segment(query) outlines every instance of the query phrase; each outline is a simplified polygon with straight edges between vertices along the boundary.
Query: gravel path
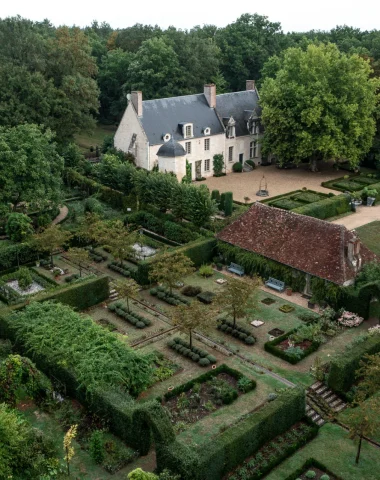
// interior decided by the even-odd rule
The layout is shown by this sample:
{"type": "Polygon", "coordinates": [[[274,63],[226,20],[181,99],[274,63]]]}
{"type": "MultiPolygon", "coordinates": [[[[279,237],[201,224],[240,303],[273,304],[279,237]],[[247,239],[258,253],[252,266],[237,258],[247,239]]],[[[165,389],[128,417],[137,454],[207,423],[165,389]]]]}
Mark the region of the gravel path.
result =
{"type": "Polygon", "coordinates": [[[61,222],[67,217],[68,213],[68,207],[64,205],[65,206],[63,206],[59,208],[60,212],[56,218],[52,221],[52,224],[57,224],[61,222]]]}
{"type": "Polygon", "coordinates": [[[368,207],[364,206],[357,207],[357,211],[351,215],[335,220],[330,223],[333,223],[343,225],[348,229],[351,230],[366,224],[380,219],[380,205],[376,205],[372,207],[368,207]]]}
{"type": "Polygon", "coordinates": [[[254,170],[250,172],[238,173],[230,173],[223,177],[209,177],[205,181],[196,183],[203,183],[207,185],[210,190],[219,189],[220,192],[232,191],[234,200],[244,202],[244,197],[250,197],[249,203],[262,198],[256,196],[263,174],[267,182],[267,187],[269,191],[269,197],[275,196],[306,187],[308,189],[318,191],[325,193],[340,193],[321,186],[321,182],[344,176],[348,172],[334,170],[329,162],[320,166],[320,171],[316,173],[309,172],[307,164],[302,164],[296,169],[285,170],[276,168],[274,165],[266,167],[258,167],[254,170]]]}

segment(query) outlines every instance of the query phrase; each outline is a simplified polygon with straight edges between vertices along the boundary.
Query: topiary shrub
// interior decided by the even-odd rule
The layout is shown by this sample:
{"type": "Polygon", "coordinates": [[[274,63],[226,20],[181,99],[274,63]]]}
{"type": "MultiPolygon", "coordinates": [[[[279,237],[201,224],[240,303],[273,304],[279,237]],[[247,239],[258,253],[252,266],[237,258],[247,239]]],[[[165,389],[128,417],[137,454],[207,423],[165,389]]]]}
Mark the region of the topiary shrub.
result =
{"type": "Polygon", "coordinates": [[[330,480],[330,476],[326,474],[323,474],[320,478],[320,480],[330,480]]]}
{"type": "Polygon", "coordinates": [[[233,172],[237,173],[241,173],[243,171],[243,167],[242,163],[238,162],[237,162],[233,164],[232,168],[233,172]]]}
{"type": "Polygon", "coordinates": [[[217,361],[216,357],[212,355],[207,355],[206,357],[209,361],[211,364],[215,364],[217,361]]]}
{"type": "Polygon", "coordinates": [[[92,432],[89,441],[89,450],[91,458],[98,464],[102,463],[105,457],[104,439],[102,430],[96,430],[92,432]]]}
{"type": "Polygon", "coordinates": [[[231,192],[226,192],[225,195],[224,210],[225,216],[229,216],[232,214],[233,208],[233,193],[231,192]]]}
{"type": "Polygon", "coordinates": [[[215,200],[217,204],[218,203],[220,202],[220,194],[219,190],[213,190],[211,193],[211,199],[215,200]]]}
{"type": "Polygon", "coordinates": [[[200,366],[205,367],[210,365],[210,360],[208,358],[204,357],[205,358],[201,358],[198,362],[200,366]]]}
{"type": "Polygon", "coordinates": [[[316,477],[316,472],[312,470],[310,470],[305,473],[305,477],[309,479],[312,479],[316,477]]]}
{"type": "Polygon", "coordinates": [[[183,287],[181,291],[182,294],[186,296],[193,297],[194,297],[200,293],[202,292],[202,288],[198,286],[186,285],[188,286],[183,287]]]}

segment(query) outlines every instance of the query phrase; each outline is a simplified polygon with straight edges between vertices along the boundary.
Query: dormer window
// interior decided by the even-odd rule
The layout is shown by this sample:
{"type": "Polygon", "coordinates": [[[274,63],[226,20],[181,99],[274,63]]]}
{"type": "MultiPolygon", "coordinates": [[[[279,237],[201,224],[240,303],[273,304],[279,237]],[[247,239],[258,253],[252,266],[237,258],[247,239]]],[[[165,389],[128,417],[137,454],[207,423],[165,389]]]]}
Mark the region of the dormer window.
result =
{"type": "Polygon", "coordinates": [[[163,138],[164,142],[166,142],[170,141],[171,137],[172,136],[168,133],[164,134],[162,138],[163,138]]]}
{"type": "Polygon", "coordinates": [[[253,135],[258,135],[259,133],[259,119],[255,116],[252,115],[249,119],[247,123],[247,127],[250,134],[253,135]]]}
{"type": "Polygon", "coordinates": [[[235,127],[236,123],[232,116],[231,118],[230,116],[226,129],[226,134],[227,138],[233,138],[236,136],[235,133],[235,127]]]}
{"type": "Polygon", "coordinates": [[[210,127],[205,127],[203,131],[204,135],[209,135],[211,134],[211,130],[210,127]]]}

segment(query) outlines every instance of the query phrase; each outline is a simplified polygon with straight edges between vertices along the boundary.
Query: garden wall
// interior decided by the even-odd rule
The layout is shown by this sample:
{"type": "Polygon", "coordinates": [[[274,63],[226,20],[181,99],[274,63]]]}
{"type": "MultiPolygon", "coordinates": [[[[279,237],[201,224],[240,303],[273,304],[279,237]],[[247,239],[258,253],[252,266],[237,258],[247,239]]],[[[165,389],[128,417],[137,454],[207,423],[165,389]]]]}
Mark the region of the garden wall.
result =
{"type": "Polygon", "coordinates": [[[295,423],[303,418],[305,414],[305,394],[302,389],[294,388],[286,391],[280,395],[272,402],[268,403],[261,409],[248,416],[215,437],[206,444],[201,444],[196,449],[182,443],[178,440],[166,445],[157,444],[157,464],[159,471],[167,468],[181,475],[182,480],[219,480],[262,446],[276,436],[282,434],[295,423]]]}

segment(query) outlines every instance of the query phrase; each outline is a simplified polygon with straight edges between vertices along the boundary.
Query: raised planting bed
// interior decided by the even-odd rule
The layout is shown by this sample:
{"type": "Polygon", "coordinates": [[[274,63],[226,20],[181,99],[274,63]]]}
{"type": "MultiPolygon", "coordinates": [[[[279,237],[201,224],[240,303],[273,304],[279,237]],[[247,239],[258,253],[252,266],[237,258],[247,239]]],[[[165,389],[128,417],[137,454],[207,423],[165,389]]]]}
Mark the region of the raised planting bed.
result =
{"type": "Polygon", "coordinates": [[[213,299],[216,295],[214,292],[206,291],[200,293],[196,296],[199,301],[205,304],[211,304],[213,300],[213,299]]]}
{"type": "Polygon", "coordinates": [[[235,401],[239,396],[252,390],[256,387],[256,382],[248,378],[238,371],[231,368],[224,364],[184,384],[178,386],[167,392],[161,400],[163,405],[168,409],[172,424],[177,433],[185,429],[187,425],[195,423],[216,410],[235,401]]]}
{"type": "Polygon", "coordinates": [[[276,302],[275,300],[269,297],[262,299],[261,302],[262,303],[269,306],[270,305],[271,305],[276,302]]]}
{"type": "Polygon", "coordinates": [[[269,352],[278,357],[292,364],[296,364],[297,363],[318,349],[321,343],[316,341],[305,340],[302,342],[293,344],[289,342],[289,336],[297,330],[293,330],[272,340],[264,343],[264,349],[269,352]]]}
{"type": "Polygon", "coordinates": [[[255,337],[253,336],[251,331],[243,327],[236,323],[235,327],[233,323],[234,322],[224,319],[217,325],[217,329],[228,335],[230,335],[240,340],[248,345],[253,345],[256,341],[255,337]]]}
{"type": "Polygon", "coordinates": [[[253,455],[245,460],[243,464],[238,467],[224,478],[230,480],[258,480],[262,478],[275,467],[314,438],[318,432],[318,427],[314,424],[306,417],[304,421],[299,422],[291,427],[286,433],[276,437],[262,447],[253,455]]]}
{"type": "Polygon", "coordinates": [[[318,480],[341,480],[343,479],[330,471],[322,463],[318,461],[313,458],[309,458],[302,466],[295,471],[290,474],[285,480],[307,480],[311,479],[318,480]],[[308,472],[314,472],[315,474],[308,472]]]}
{"type": "Polygon", "coordinates": [[[40,275],[34,269],[30,268],[29,271],[32,282],[27,288],[21,288],[19,285],[20,270],[16,270],[0,277],[0,281],[2,284],[0,287],[0,300],[10,305],[24,301],[26,296],[27,297],[34,295],[45,290],[51,290],[57,287],[57,282],[40,275]]]}
{"type": "Polygon", "coordinates": [[[167,288],[163,286],[158,286],[149,290],[150,294],[164,301],[169,304],[174,306],[183,305],[190,305],[191,302],[186,298],[176,292],[172,292],[167,288]]]}
{"type": "Polygon", "coordinates": [[[135,270],[124,263],[119,262],[115,262],[115,261],[108,264],[108,268],[119,273],[120,274],[126,277],[131,277],[135,270]]]}
{"type": "Polygon", "coordinates": [[[289,313],[293,311],[294,311],[295,308],[293,306],[286,304],[285,304],[280,307],[279,308],[280,311],[284,313],[289,313]]]}
{"type": "Polygon", "coordinates": [[[109,331],[113,332],[118,330],[118,327],[111,322],[107,319],[106,318],[102,318],[96,322],[105,328],[109,331]]]}
{"type": "Polygon", "coordinates": [[[156,358],[155,358],[153,366],[154,367],[153,380],[152,385],[158,382],[161,382],[170,378],[182,368],[171,360],[165,357],[161,352],[155,351],[156,358]]]}
{"type": "Polygon", "coordinates": [[[217,360],[214,356],[210,354],[206,351],[197,347],[193,346],[190,349],[190,344],[184,340],[178,337],[173,338],[175,339],[170,340],[167,344],[169,347],[185,357],[186,357],[203,367],[209,366],[211,364],[215,364],[217,360]]]}
{"type": "Polygon", "coordinates": [[[147,318],[132,311],[129,311],[122,301],[116,301],[108,306],[108,309],[116,314],[137,328],[142,329],[147,327],[152,324],[151,320],[147,318]]]}

